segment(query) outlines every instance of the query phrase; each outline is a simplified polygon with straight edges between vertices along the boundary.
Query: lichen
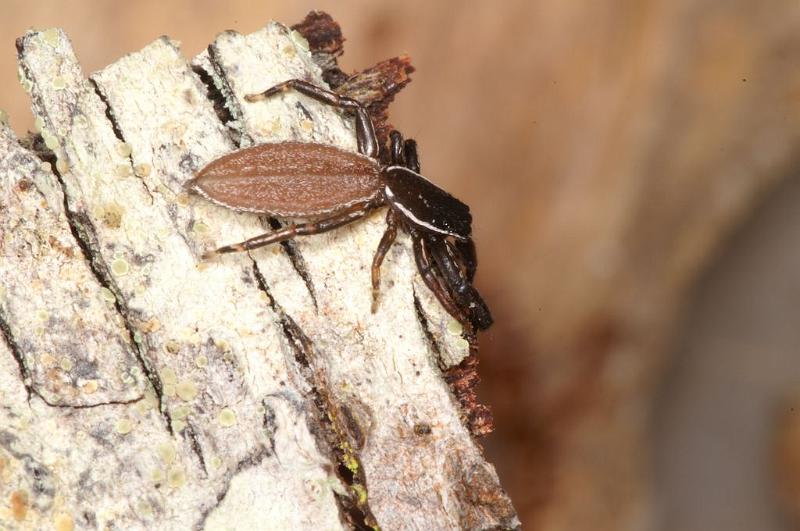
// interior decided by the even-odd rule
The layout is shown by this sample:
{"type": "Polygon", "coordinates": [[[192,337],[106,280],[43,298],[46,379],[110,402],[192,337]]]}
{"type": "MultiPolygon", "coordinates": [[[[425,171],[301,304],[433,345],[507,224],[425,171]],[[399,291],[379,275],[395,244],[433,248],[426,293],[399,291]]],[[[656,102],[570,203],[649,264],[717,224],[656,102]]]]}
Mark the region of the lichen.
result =
{"type": "Polygon", "coordinates": [[[133,428],[133,424],[129,418],[125,417],[118,419],[115,426],[115,430],[121,435],[125,435],[131,432],[133,428]]]}
{"type": "Polygon", "coordinates": [[[223,427],[231,427],[236,424],[237,420],[235,412],[230,408],[226,407],[221,410],[218,416],[218,423],[223,427]]]}
{"type": "Polygon", "coordinates": [[[132,152],[132,148],[128,143],[124,142],[117,143],[116,149],[118,154],[123,157],[129,157],[132,152]]]}
{"type": "Polygon", "coordinates": [[[123,276],[128,274],[130,270],[129,263],[123,258],[118,258],[112,262],[111,267],[112,272],[117,276],[123,276]]]}
{"type": "Polygon", "coordinates": [[[170,487],[174,489],[180,488],[186,484],[187,479],[186,474],[183,468],[179,466],[175,466],[170,468],[167,474],[167,481],[170,487]]]}

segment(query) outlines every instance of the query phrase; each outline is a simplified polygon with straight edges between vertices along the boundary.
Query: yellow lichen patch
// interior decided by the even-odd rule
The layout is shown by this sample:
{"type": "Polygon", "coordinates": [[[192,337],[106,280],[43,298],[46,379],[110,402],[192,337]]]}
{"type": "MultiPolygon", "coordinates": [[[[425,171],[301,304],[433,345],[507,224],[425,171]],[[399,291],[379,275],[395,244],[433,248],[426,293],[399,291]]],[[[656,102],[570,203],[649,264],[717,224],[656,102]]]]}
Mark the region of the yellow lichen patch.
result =
{"type": "Polygon", "coordinates": [[[33,88],[33,84],[30,79],[28,79],[25,73],[20,66],[18,69],[18,79],[20,84],[25,91],[30,94],[33,88]]]}
{"type": "Polygon", "coordinates": [[[66,372],[69,372],[73,367],[73,363],[71,359],[66,357],[62,358],[59,365],[62,370],[66,372]]]}
{"type": "Polygon", "coordinates": [[[183,206],[184,207],[189,205],[189,194],[184,192],[180,193],[175,196],[175,201],[179,206],[183,206]]]}
{"type": "Polygon", "coordinates": [[[355,482],[351,487],[357,496],[357,501],[358,505],[364,505],[367,500],[367,492],[365,488],[361,485],[355,482]]]}
{"type": "Polygon", "coordinates": [[[124,211],[123,207],[116,203],[111,203],[102,208],[98,211],[98,216],[103,224],[108,227],[114,229],[120,228],[124,211]]]}
{"type": "Polygon", "coordinates": [[[176,451],[174,447],[171,443],[163,443],[158,446],[157,451],[160,458],[166,465],[170,465],[174,462],[176,455],[176,451]]]}
{"type": "Polygon", "coordinates": [[[277,117],[270,121],[269,126],[269,132],[273,134],[278,134],[282,129],[282,124],[281,119],[277,117]]]}
{"type": "Polygon", "coordinates": [[[116,298],[112,291],[109,289],[105,287],[101,287],[100,292],[101,298],[105,301],[114,304],[112,303],[116,302],[116,298]]]}
{"type": "Polygon", "coordinates": [[[24,520],[27,514],[29,501],[27,492],[25,491],[18,490],[12,492],[10,496],[10,506],[12,515],[15,520],[20,521],[24,520]]]}
{"type": "Polygon", "coordinates": [[[116,175],[121,178],[131,177],[132,171],[131,164],[123,163],[117,165],[116,170],[116,175]]]}
{"type": "Polygon", "coordinates": [[[176,354],[180,349],[181,345],[178,341],[174,340],[168,340],[164,345],[165,351],[171,354],[176,354]]]}
{"type": "Polygon", "coordinates": [[[59,41],[59,33],[57,28],[49,28],[41,33],[41,36],[44,42],[54,47],[58,45],[59,41]]]}
{"type": "Polygon", "coordinates": [[[451,334],[455,335],[459,335],[462,333],[463,329],[462,325],[458,321],[451,319],[447,325],[447,331],[451,334]]]}
{"type": "Polygon", "coordinates": [[[164,471],[160,468],[155,468],[151,470],[150,478],[154,483],[158,483],[162,482],[165,478],[164,471]]]}
{"type": "Polygon", "coordinates": [[[68,172],[70,167],[68,162],[65,158],[61,157],[56,161],[56,170],[62,175],[68,172]]]}
{"type": "Polygon", "coordinates": [[[210,231],[209,226],[202,221],[195,221],[192,225],[192,230],[199,235],[205,235],[210,231]]]}
{"type": "Polygon", "coordinates": [[[198,393],[198,387],[193,381],[189,380],[183,380],[176,385],[176,392],[179,398],[185,401],[190,401],[195,399],[198,393]]]}
{"type": "Polygon", "coordinates": [[[140,330],[145,333],[151,333],[159,330],[161,326],[160,321],[156,318],[151,318],[140,326],[140,330]]]}
{"type": "Polygon", "coordinates": [[[173,385],[177,382],[177,378],[174,370],[170,367],[165,367],[161,369],[160,374],[161,381],[165,384],[173,384],[173,385]]]}
{"type": "Polygon", "coordinates": [[[222,459],[218,456],[213,456],[210,462],[213,469],[219,469],[223,464],[223,463],[222,459]]]}
{"type": "Polygon", "coordinates": [[[115,426],[115,430],[121,435],[125,435],[131,432],[133,428],[133,424],[129,418],[125,417],[118,419],[115,426]]]}
{"type": "Polygon", "coordinates": [[[44,141],[47,148],[55,152],[59,146],[58,138],[51,133],[47,129],[42,129],[41,134],[42,138],[44,141]]]}
{"type": "Polygon", "coordinates": [[[221,410],[218,416],[218,420],[219,424],[223,427],[230,427],[236,424],[237,420],[235,412],[230,408],[225,407],[221,410]]]}
{"type": "Polygon", "coordinates": [[[222,339],[216,339],[215,342],[215,346],[221,351],[225,352],[229,352],[231,349],[229,344],[226,340],[222,339]]]}
{"type": "Polygon", "coordinates": [[[307,119],[305,119],[300,122],[301,127],[305,132],[309,133],[313,131],[313,127],[314,125],[312,121],[307,119]]]}
{"type": "Polygon", "coordinates": [[[154,512],[152,504],[147,500],[141,499],[137,504],[136,508],[136,512],[141,516],[148,518],[152,517],[154,512]]]}
{"type": "Polygon", "coordinates": [[[350,444],[346,442],[342,442],[339,446],[343,453],[342,456],[342,461],[345,466],[354,474],[358,473],[359,466],[359,462],[355,457],[352,450],[350,444]]]}
{"type": "Polygon", "coordinates": [[[191,412],[190,408],[186,406],[177,406],[172,411],[171,417],[176,420],[183,420],[187,418],[191,412]]]}
{"type": "Polygon", "coordinates": [[[165,384],[163,388],[163,392],[164,396],[170,397],[174,397],[176,393],[175,385],[173,384],[165,384]]]}
{"type": "Polygon", "coordinates": [[[146,163],[141,163],[134,166],[134,173],[139,177],[145,177],[149,175],[151,171],[151,165],[146,163]]]}
{"type": "Polygon", "coordinates": [[[117,143],[116,149],[120,156],[127,157],[131,155],[132,151],[131,147],[128,143],[124,142],[117,143]]]}
{"type": "Polygon", "coordinates": [[[73,531],[74,527],[74,523],[73,519],[71,515],[65,513],[61,513],[56,515],[54,519],[54,527],[56,531],[73,531]]]}
{"type": "Polygon", "coordinates": [[[460,349],[465,349],[469,348],[469,342],[465,339],[462,337],[456,340],[456,346],[460,349]]]}
{"type": "Polygon", "coordinates": [[[296,51],[295,46],[291,45],[292,44],[288,44],[283,48],[283,52],[287,57],[291,58],[295,57],[296,53],[296,51]]]}
{"type": "Polygon", "coordinates": [[[195,359],[195,365],[199,368],[204,368],[208,366],[208,360],[207,356],[203,355],[198,355],[195,359]]]}
{"type": "Polygon", "coordinates": [[[112,262],[111,267],[113,273],[117,276],[123,276],[128,274],[130,270],[130,266],[126,260],[122,258],[118,258],[112,262]]]}
{"type": "Polygon", "coordinates": [[[143,397],[136,405],[136,409],[138,413],[143,415],[148,411],[158,405],[158,401],[153,391],[149,390],[145,392],[143,397]]]}
{"type": "Polygon", "coordinates": [[[172,467],[168,472],[167,477],[168,484],[173,488],[179,488],[185,485],[187,480],[185,472],[182,467],[172,467]]]}
{"type": "Polygon", "coordinates": [[[83,393],[88,394],[92,394],[96,392],[99,386],[97,380],[87,380],[81,387],[83,393]]]}
{"type": "Polygon", "coordinates": [[[41,321],[47,321],[49,317],[49,313],[45,310],[43,309],[39,309],[41,310],[37,310],[36,315],[37,319],[41,321]]]}
{"type": "Polygon", "coordinates": [[[186,422],[182,420],[177,420],[172,423],[173,431],[178,433],[182,432],[185,428],[186,426],[186,422]]]}
{"type": "Polygon", "coordinates": [[[66,88],[66,82],[63,77],[59,76],[55,76],[57,77],[54,77],[52,83],[52,87],[57,90],[62,90],[66,88]]]}

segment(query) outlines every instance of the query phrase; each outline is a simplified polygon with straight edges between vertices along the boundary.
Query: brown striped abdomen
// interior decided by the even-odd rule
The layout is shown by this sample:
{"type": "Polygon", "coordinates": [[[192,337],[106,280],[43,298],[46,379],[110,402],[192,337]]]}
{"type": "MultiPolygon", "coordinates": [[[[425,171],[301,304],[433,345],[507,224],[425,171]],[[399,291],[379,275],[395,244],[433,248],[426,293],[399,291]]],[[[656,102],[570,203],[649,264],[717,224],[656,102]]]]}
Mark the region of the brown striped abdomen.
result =
{"type": "Polygon", "coordinates": [[[263,144],[232,152],[209,163],[185,186],[214,202],[235,210],[256,212],[284,217],[312,217],[329,214],[343,209],[355,203],[365,202],[378,196],[381,190],[380,168],[377,162],[363,155],[323,144],[295,142],[263,144]]]}

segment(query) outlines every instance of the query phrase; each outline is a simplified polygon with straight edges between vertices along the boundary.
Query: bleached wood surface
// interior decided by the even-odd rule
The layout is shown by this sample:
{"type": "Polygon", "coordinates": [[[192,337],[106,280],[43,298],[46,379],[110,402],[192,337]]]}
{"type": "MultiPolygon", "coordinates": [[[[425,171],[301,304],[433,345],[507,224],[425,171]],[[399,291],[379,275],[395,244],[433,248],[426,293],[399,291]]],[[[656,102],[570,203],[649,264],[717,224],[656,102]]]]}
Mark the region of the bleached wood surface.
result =
{"type": "Polygon", "coordinates": [[[383,211],[347,228],[296,241],[294,261],[278,246],[201,262],[202,251],[264,232],[265,222],[254,215],[236,214],[187,195],[182,186],[203,164],[241,145],[296,138],[355,148],[352,122],[329,108],[291,94],[266,102],[244,103],[243,96],[292,77],[322,81],[302,38],[277,23],[249,36],[226,32],[190,65],[175,43],[164,37],[85,80],[66,37],[59,29],[28,33],[19,41],[21,81],[31,95],[41,137],[57,157],[56,172],[19,144],[8,128],[0,128],[1,236],[0,349],[0,500],[0,520],[12,528],[235,529],[348,529],[351,515],[381,529],[509,529],[519,525],[510,502],[459,417],[459,409],[441,376],[441,367],[458,363],[468,352],[451,318],[440,309],[417,275],[408,239],[402,236],[386,258],[379,312],[370,314],[369,264],[384,226],[383,211]],[[208,73],[225,99],[232,121],[222,123],[194,66],[208,73]],[[415,307],[416,296],[437,348],[430,345],[415,307]],[[347,485],[336,472],[346,469],[356,478],[347,485]]]}

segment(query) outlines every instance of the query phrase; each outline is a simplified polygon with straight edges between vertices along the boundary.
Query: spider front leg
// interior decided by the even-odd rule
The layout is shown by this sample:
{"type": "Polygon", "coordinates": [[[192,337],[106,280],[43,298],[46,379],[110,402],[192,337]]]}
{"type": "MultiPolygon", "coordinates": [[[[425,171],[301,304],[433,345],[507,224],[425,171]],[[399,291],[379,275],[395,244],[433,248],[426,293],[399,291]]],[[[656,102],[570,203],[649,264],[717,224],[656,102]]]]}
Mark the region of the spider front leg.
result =
{"type": "MultiPolygon", "coordinates": [[[[414,255],[418,270],[427,287],[432,291],[444,309],[468,330],[471,328],[471,323],[468,317],[456,303],[447,289],[442,278],[437,273],[433,266],[427,245],[422,235],[416,231],[411,232],[413,244],[414,255]]],[[[467,334],[472,334],[470,330],[467,334]]]]}
{"type": "Polygon", "coordinates": [[[493,319],[487,306],[478,292],[465,277],[452,249],[442,237],[436,236],[429,236],[431,254],[434,262],[446,281],[449,290],[457,304],[468,315],[473,326],[479,330],[485,330],[493,323],[493,319]]]}
{"type": "Polygon", "coordinates": [[[405,167],[417,173],[420,173],[420,167],[416,142],[412,139],[404,140],[402,135],[398,130],[393,130],[390,134],[390,147],[391,161],[392,165],[401,166],[405,167]]]}
{"type": "Polygon", "coordinates": [[[266,233],[236,244],[227,245],[203,254],[201,258],[206,259],[219,254],[245,251],[288,240],[301,236],[323,233],[353,222],[364,217],[381,205],[374,201],[363,203],[358,203],[328,218],[322,219],[317,221],[299,224],[293,224],[274,232],[266,233]]]}
{"type": "Polygon", "coordinates": [[[378,152],[378,142],[372,121],[365,107],[357,100],[339,95],[329,90],[319,87],[300,79],[291,79],[272,87],[261,93],[246,95],[245,100],[249,102],[260,101],[272,96],[290,89],[294,89],[304,95],[328,105],[348,110],[356,114],[356,132],[359,152],[371,158],[377,158],[378,152]]]}
{"type": "Polygon", "coordinates": [[[371,269],[372,293],[372,301],[371,312],[375,313],[377,309],[380,286],[380,268],[387,252],[396,239],[397,231],[397,220],[395,212],[390,208],[387,213],[386,221],[387,227],[375,252],[371,269]]]}

